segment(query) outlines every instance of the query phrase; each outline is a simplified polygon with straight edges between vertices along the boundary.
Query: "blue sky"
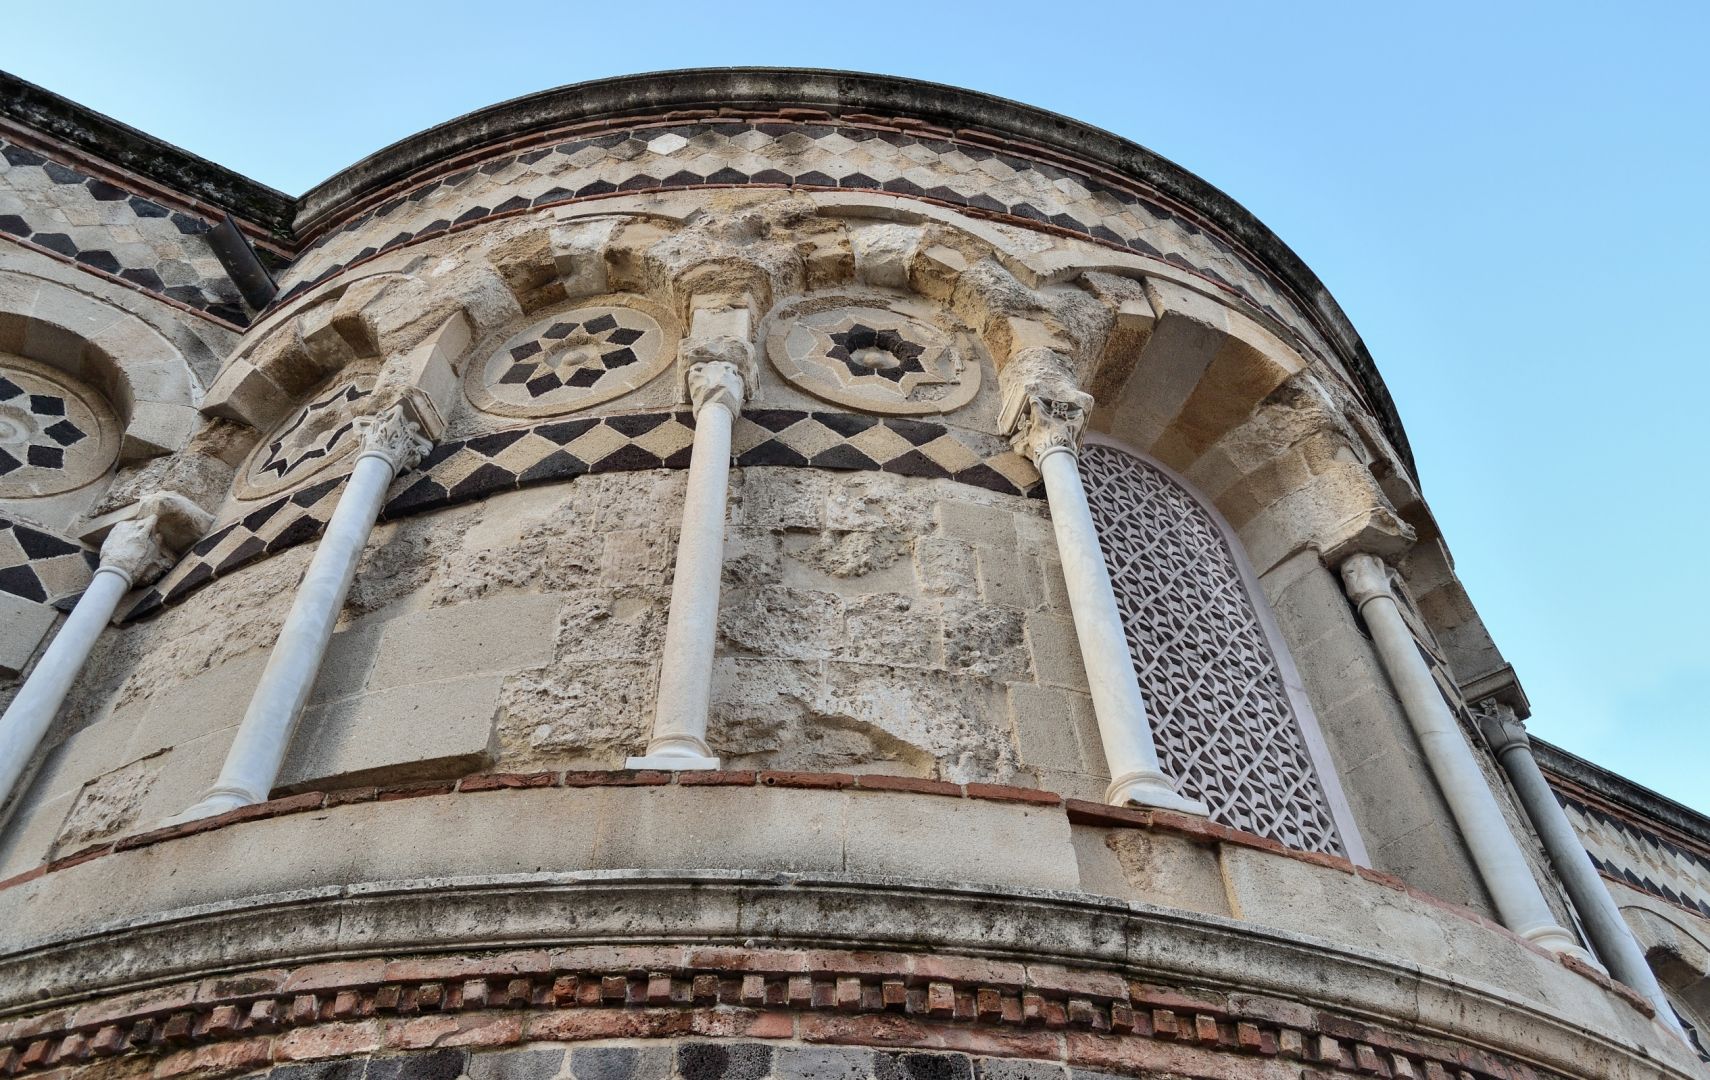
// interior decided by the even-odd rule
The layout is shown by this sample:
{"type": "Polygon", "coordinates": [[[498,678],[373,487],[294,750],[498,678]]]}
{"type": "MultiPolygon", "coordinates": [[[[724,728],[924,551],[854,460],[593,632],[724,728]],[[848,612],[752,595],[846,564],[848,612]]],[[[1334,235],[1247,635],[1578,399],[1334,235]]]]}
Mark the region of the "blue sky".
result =
{"type": "Polygon", "coordinates": [[[573,4],[185,3],[153,8],[61,2],[8,6],[0,67],[293,194],[394,140],[483,104],[578,80],[673,67],[758,64],[862,69],[960,84],[1062,112],[1139,141],[1228,191],[1276,231],[1329,285],[1377,358],[1414,444],[1423,485],[1476,604],[1530,693],[1536,734],[1710,813],[1710,748],[1704,692],[1710,673],[1707,483],[1700,469],[1710,375],[1703,323],[1710,275],[1710,63],[1710,4],[1346,3],[813,4],[808,2],[573,4]]]}

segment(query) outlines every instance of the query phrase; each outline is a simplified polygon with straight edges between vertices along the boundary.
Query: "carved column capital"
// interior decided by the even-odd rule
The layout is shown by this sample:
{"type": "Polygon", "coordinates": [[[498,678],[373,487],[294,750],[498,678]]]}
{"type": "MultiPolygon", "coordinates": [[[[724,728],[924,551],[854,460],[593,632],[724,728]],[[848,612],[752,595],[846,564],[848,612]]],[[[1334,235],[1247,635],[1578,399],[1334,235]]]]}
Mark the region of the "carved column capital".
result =
{"type": "Polygon", "coordinates": [[[1382,559],[1373,554],[1361,552],[1349,556],[1341,563],[1340,572],[1346,592],[1357,608],[1362,608],[1367,602],[1380,597],[1394,598],[1388,567],[1382,559]]]}
{"type": "Polygon", "coordinates": [[[1077,453],[1092,405],[1092,396],[1067,386],[1047,386],[1033,385],[1019,389],[1005,405],[1004,418],[1012,446],[1036,466],[1050,453],[1058,451],[1077,453]]]}
{"type": "Polygon", "coordinates": [[[400,403],[386,408],[378,413],[357,418],[354,425],[362,444],[358,457],[375,456],[387,461],[395,474],[403,473],[419,463],[432,446],[431,442],[422,435],[420,425],[408,416],[404,405],[400,403]]]}
{"type": "Polygon", "coordinates": [[[1473,714],[1486,741],[1499,757],[1510,750],[1530,750],[1529,734],[1523,722],[1516,714],[1512,708],[1493,699],[1487,699],[1473,708],[1473,714]]]}
{"type": "Polygon", "coordinates": [[[158,517],[152,514],[119,522],[110,530],[100,548],[99,570],[120,573],[130,585],[145,584],[170,568],[172,559],[161,543],[158,517]]]}
{"type": "Polygon", "coordinates": [[[165,573],[175,561],[178,553],[202,536],[212,524],[212,514],[176,492],[162,490],[145,495],[131,509],[131,516],[112,526],[101,545],[99,568],[123,575],[131,586],[146,585],[165,573]]]}
{"type": "Polygon", "coordinates": [[[739,413],[745,394],[745,379],[737,365],[727,360],[705,360],[690,365],[687,375],[688,394],[697,415],[708,404],[723,404],[733,415],[739,413]]]}

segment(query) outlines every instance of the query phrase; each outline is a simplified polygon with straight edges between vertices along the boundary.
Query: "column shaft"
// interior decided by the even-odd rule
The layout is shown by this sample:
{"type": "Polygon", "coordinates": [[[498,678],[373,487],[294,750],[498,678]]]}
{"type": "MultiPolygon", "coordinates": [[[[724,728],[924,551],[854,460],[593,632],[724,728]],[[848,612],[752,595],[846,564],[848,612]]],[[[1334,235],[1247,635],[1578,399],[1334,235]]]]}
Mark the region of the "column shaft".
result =
{"type": "Polygon", "coordinates": [[[1117,806],[1131,802],[1205,815],[1205,806],[1179,795],[1161,771],[1150,724],[1133,661],[1074,452],[1065,446],[1046,448],[1037,461],[1044,482],[1072,614],[1103,747],[1112,778],[1105,799],[1117,806]]]}
{"type": "Polygon", "coordinates": [[[0,720],[0,806],[9,798],[54,719],[95,644],[131,584],[131,575],[119,567],[103,563],[0,720]]]}
{"type": "Polygon", "coordinates": [[[1381,660],[1482,878],[1506,927],[1555,952],[1585,955],[1568,932],[1558,925],[1468,744],[1429,669],[1391,591],[1386,566],[1374,555],[1356,554],[1343,564],[1343,578],[1365,621],[1381,660]]]}
{"type": "Polygon", "coordinates": [[[1571,899],[1595,951],[1614,977],[1643,995],[1657,1011],[1658,1021],[1678,1033],[1679,1025],[1670,1004],[1631,931],[1602,880],[1588,858],[1586,850],[1539,767],[1523,730],[1516,738],[1501,741],[1497,754],[1571,899]]]}
{"type": "Polygon", "coordinates": [[[182,816],[188,820],[267,800],[282,766],[297,722],[319,670],[361,556],[395,472],[391,463],[377,453],[360,456],[309,565],[217,780],[203,800],[182,816]]]}
{"type": "Polygon", "coordinates": [[[712,769],[719,766],[706,741],[722,570],[733,411],[733,403],[723,396],[712,396],[698,407],[681,531],[679,537],[652,735],[645,756],[629,758],[629,768],[712,769]]]}

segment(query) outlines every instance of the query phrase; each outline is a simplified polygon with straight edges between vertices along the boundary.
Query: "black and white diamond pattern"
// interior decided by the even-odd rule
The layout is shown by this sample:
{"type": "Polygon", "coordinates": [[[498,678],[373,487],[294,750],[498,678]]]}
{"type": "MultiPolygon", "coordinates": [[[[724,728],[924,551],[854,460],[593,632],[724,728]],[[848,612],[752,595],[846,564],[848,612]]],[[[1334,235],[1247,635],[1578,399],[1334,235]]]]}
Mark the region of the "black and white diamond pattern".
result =
{"type": "Polygon", "coordinates": [[[139,289],[165,297],[237,328],[247,325],[250,320],[237,291],[203,237],[216,224],[199,215],[165,206],[153,199],[61,163],[17,143],[0,138],[0,237],[21,241],[85,269],[97,271],[139,289]]]}
{"type": "MultiPolygon", "coordinates": [[[[383,520],[424,512],[531,485],[562,482],[591,473],[689,467],[694,417],[687,410],[566,419],[445,442],[434,448],[382,509],[383,520]]],[[[935,422],[787,409],[749,409],[740,416],[733,431],[733,452],[737,467],[805,467],[892,472],[900,475],[951,480],[1017,496],[1038,493],[1038,474],[1001,439],[935,422]]],[[[216,529],[193,546],[179,564],[149,590],[125,616],[130,620],[177,602],[218,577],[271,554],[318,538],[331,514],[345,477],[335,476],[266,502],[216,529]]]]}
{"type": "Polygon", "coordinates": [[[631,347],[647,333],[644,328],[620,325],[616,313],[605,311],[584,321],[569,319],[556,320],[537,336],[507,350],[513,363],[497,380],[504,384],[523,384],[532,399],[565,387],[590,388],[598,384],[606,374],[637,363],[639,359],[631,347]]]}
{"type": "Polygon", "coordinates": [[[1224,239],[1180,215],[1151,193],[979,142],[937,138],[851,121],[819,123],[733,118],[725,121],[639,124],[627,121],[621,130],[520,150],[513,148],[401,192],[310,243],[281,280],[286,300],[380,253],[520,211],[616,194],[704,186],[762,186],[882,192],[1035,223],[1163,261],[1234,292],[1313,342],[1318,332],[1293,312],[1293,301],[1224,239]]]}
{"type": "Polygon", "coordinates": [[[0,515],[0,591],[67,611],[85,589],[98,563],[98,554],[72,541],[0,515]]]}
{"type": "Polygon", "coordinates": [[[11,378],[0,373],[0,477],[26,467],[54,470],[64,469],[66,449],[88,438],[90,434],[68,417],[65,397],[51,393],[30,393],[11,378]]]}

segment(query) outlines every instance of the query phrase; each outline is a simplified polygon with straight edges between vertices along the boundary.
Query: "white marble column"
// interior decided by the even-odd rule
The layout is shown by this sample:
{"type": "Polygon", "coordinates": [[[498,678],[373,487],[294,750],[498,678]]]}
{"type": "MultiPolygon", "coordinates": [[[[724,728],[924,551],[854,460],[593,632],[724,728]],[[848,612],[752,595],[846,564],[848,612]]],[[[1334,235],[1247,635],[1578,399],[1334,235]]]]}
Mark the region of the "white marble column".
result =
{"type": "Polygon", "coordinates": [[[163,571],[166,558],[156,513],[115,524],[101,547],[99,565],[87,587],[0,720],[0,805],[6,803],[86,662],[95,643],[133,583],[142,585],[148,574],[163,571]]]}
{"type": "Polygon", "coordinates": [[[1535,759],[1526,728],[1510,708],[1491,701],[1477,715],[1482,733],[1502,764],[1557,873],[1566,888],[1593,947],[1613,977],[1640,993],[1652,1004],[1661,1023],[1680,1034],[1678,1020],[1632,932],[1590,860],[1581,841],[1535,759]]]}
{"type": "Polygon", "coordinates": [[[1375,555],[1360,553],[1347,558],[1340,567],[1345,589],[1365,621],[1381,661],[1502,920],[1509,929],[1550,950],[1589,959],[1570,934],[1557,923],[1504,816],[1397,603],[1387,565],[1375,555]]]}
{"type": "Polygon", "coordinates": [[[1141,689],[1078,466],[1078,444],[1092,400],[1083,393],[1065,388],[1050,392],[1028,392],[1026,402],[1010,410],[1017,426],[1011,442],[1036,465],[1043,479],[1072,614],[1103,747],[1112,778],[1104,798],[1113,805],[1136,804],[1200,815],[1208,814],[1206,805],[1181,795],[1161,769],[1141,689]]]}
{"type": "Polygon", "coordinates": [[[725,360],[709,360],[692,365],[687,382],[695,417],[695,430],[672,588],[652,735],[644,755],[627,759],[627,768],[677,770],[717,769],[719,762],[705,742],[719,609],[732,426],[745,394],[744,378],[737,365],[725,360]]]}
{"type": "Polygon", "coordinates": [[[215,784],[198,803],[171,820],[175,822],[209,816],[268,799],[288,751],[293,731],[315,680],[361,556],[393,478],[415,465],[431,446],[400,404],[355,421],[363,444],[350,477],[313,556],[215,784]]]}

